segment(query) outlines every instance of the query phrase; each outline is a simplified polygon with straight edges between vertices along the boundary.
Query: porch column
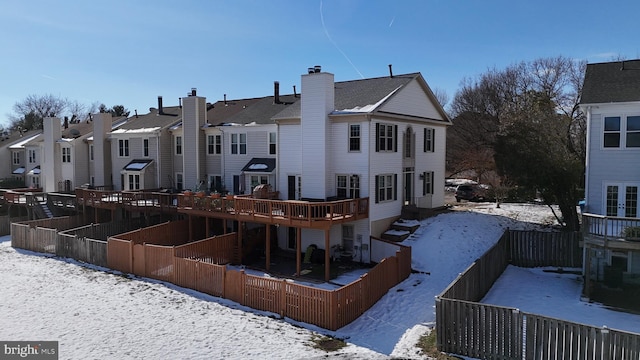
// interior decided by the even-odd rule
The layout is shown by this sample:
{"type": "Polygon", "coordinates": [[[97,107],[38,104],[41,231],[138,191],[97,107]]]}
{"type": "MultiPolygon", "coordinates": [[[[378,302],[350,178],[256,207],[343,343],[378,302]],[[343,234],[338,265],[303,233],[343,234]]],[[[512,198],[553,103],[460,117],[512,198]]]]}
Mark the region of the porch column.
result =
{"type": "Polygon", "coordinates": [[[585,278],[585,288],[584,295],[591,299],[591,281],[590,276],[591,258],[590,253],[591,255],[591,248],[589,244],[585,243],[583,251],[584,252],[583,257],[584,270],[583,270],[585,278]]]}
{"type": "Polygon", "coordinates": [[[190,215],[189,214],[188,219],[189,236],[188,238],[189,242],[192,241],[193,237],[192,224],[192,216],[190,215]]]}
{"type": "Polygon", "coordinates": [[[243,226],[243,222],[242,221],[238,221],[238,232],[237,230],[238,238],[238,260],[239,264],[242,264],[243,251],[242,240],[243,234],[242,230],[243,226]]]}
{"type": "Polygon", "coordinates": [[[300,276],[301,272],[301,228],[297,228],[296,231],[296,276],[300,276]]]}
{"type": "Polygon", "coordinates": [[[210,236],[210,219],[209,217],[205,217],[205,221],[206,221],[205,225],[205,229],[206,233],[205,238],[211,237],[210,236]]]}
{"type": "Polygon", "coordinates": [[[268,223],[266,226],[265,224],[266,232],[266,270],[269,271],[270,269],[270,231],[271,227],[268,223]]]}
{"type": "Polygon", "coordinates": [[[325,232],[325,281],[329,283],[330,277],[330,234],[329,229],[326,229],[325,232]]]}
{"type": "Polygon", "coordinates": [[[227,219],[223,219],[223,234],[225,234],[226,236],[227,232],[227,219]]]}

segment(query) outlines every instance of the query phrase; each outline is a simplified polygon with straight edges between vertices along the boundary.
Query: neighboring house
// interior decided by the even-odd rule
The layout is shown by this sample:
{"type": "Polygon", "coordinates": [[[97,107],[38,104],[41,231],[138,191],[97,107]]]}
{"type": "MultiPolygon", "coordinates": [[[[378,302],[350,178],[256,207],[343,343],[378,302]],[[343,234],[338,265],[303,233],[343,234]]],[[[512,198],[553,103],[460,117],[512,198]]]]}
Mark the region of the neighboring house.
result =
{"type": "Polygon", "coordinates": [[[27,173],[31,170],[27,152],[25,146],[27,144],[39,136],[42,133],[39,131],[15,131],[11,133],[7,132],[1,136],[6,145],[1,150],[3,163],[10,166],[3,166],[3,171],[0,178],[12,178],[24,182],[25,186],[30,186],[27,182],[27,173]]]}
{"type": "Polygon", "coordinates": [[[62,123],[58,117],[46,117],[43,122],[44,129],[40,147],[41,151],[41,166],[40,170],[41,184],[45,192],[73,192],[75,188],[89,183],[89,151],[87,139],[93,132],[93,124],[89,121],[70,123],[66,117],[62,123]]]}
{"type": "Polygon", "coordinates": [[[640,241],[640,205],[638,191],[640,187],[640,60],[587,64],[580,105],[587,117],[587,144],[585,186],[585,205],[583,217],[585,240],[585,268],[592,272],[592,277],[600,280],[608,269],[612,268],[622,270],[625,280],[640,282],[640,243],[631,240],[640,241]],[[634,228],[639,232],[634,235],[631,230],[634,228]]]}
{"type": "MultiPolygon", "coordinates": [[[[115,130],[105,133],[110,144],[105,146],[110,149],[111,179],[106,175],[101,179],[104,183],[96,182],[95,186],[112,185],[115,190],[135,190],[165,188],[173,188],[182,189],[185,181],[173,171],[175,145],[172,141],[172,137],[169,129],[181,120],[182,111],[181,106],[163,107],[162,97],[158,97],[158,108],[151,108],[149,113],[144,115],[135,115],[128,118],[126,122],[115,130]]],[[[94,143],[100,132],[105,132],[97,126],[94,135],[94,143]]],[[[96,148],[93,153],[98,153],[96,148]]]]}
{"type": "Polygon", "coordinates": [[[42,143],[42,132],[24,144],[26,161],[25,186],[34,189],[38,189],[42,188],[41,175],[40,177],[41,171],[42,143]]]}
{"type": "MultiPolygon", "coordinates": [[[[357,261],[370,262],[370,236],[380,237],[401,214],[403,206],[412,205],[424,208],[436,208],[444,205],[444,185],[446,128],[451,122],[420,73],[334,83],[334,74],[323,72],[316,66],[302,77],[301,100],[284,110],[273,118],[278,125],[278,167],[276,188],[282,199],[296,200],[303,199],[324,201],[351,198],[369,198],[369,217],[346,224],[334,225],[330,230],[332,246],[339,245],[357,261]]],[[[321,243],[325,236],[321,230],[302,229],[302,249],[313,243],[321,243]]],[[[295,247],[296,231],[280,227],[280,247],[291,249],[295,247]]]]}

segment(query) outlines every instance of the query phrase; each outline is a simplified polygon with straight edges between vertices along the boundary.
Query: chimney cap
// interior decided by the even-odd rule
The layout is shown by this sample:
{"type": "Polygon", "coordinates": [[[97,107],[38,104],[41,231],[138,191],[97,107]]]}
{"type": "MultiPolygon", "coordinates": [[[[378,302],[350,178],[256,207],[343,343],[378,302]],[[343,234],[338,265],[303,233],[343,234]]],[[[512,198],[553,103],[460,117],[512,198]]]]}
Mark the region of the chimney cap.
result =
{"type": "Polygon", "coordinates": [[[192,89],[191,87],[191,91],[189,95],[190,96],[196,96],[197,90],[197,88],[193,87],[192,89]]]}
{"type": "Polygon", "coordinates": [[[321,71],[321,66],[319,65],[315,65],[314,68],[314,72],[316,73],[320,73],[321,71]]]}
{"type": "Polygon", "coordinates": [[[313,67],[309,67],[308,70],[308,74],[312,74],[314,73],[314,69],[313,67]]]}

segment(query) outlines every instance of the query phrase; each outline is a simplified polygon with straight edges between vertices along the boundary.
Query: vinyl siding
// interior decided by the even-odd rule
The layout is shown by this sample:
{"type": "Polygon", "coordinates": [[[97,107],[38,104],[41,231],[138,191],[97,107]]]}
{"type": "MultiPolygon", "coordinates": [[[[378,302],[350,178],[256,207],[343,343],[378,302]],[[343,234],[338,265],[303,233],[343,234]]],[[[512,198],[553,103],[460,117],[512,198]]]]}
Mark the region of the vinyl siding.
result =
{"type": "Polygon", "coordinates": [[[279,170],[278,187],[282,199],[288,199],[288,177],[302,174],[302,147],[301,126],[298,124],[287,124],[285,125],[280,125],[278,129],[278,166],[279,170]]]}
{"type": "Polygon", "coordinates": [[[408,84],[381,107],[381,111],[415,116],[433,119],[443,120],[443,118],[431,101],[417,80],[414,80],[408,84]]]}
{"type": "MultiPolygon", "coordinates": [[[[585,211],[598,214],[604,214],[604,189],[605,183],[614,182],[640,182],[640,148],[612,149],[603,147],[603,124],[605,116],[623,116],[640,114],[640,104],[635,106],[623,105],[601,105],[592,113],[588,126],[589,141],[587,172],[586,207],[585,211]]],[[[620,142],[624,141],[623,135],[620,142]]]]}

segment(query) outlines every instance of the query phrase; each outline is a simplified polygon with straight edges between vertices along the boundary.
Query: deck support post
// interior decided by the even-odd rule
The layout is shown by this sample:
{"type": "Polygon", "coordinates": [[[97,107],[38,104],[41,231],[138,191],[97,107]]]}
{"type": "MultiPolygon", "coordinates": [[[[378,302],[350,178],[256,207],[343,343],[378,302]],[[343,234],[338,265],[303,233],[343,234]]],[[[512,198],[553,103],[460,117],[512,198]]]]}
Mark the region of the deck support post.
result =
{"type": "Polygon", "coordinates": [[[238,245],[237,243],[238,249],[238,263],[242,265],[243,251],[243,230],[242,232],[243,227],[243,223],[242,221],[238,221],[238,232],[237,230],[238,238],[238,245]]]}
{"type": "Polygon", "coordinates": [[[329,229],[326,229],[325,232],[325,281],[329,283],[330,277],[330,234],[329,229]]]}
{"type": "Polygon", "coordinates": [[[296,276],[300,277],[301,273],[301,228],[296,228],[296,276]]]}
{"type": "Polygon", "coordinates": [[[270,269],[270,259],[271,261],[270,254],[270,245],[271,225],[267,224],[265,225],[266,233],[266,252],[265,256],[266,260],[266,264],[265,266],[267,271],[271,270],[270,269]]]}

